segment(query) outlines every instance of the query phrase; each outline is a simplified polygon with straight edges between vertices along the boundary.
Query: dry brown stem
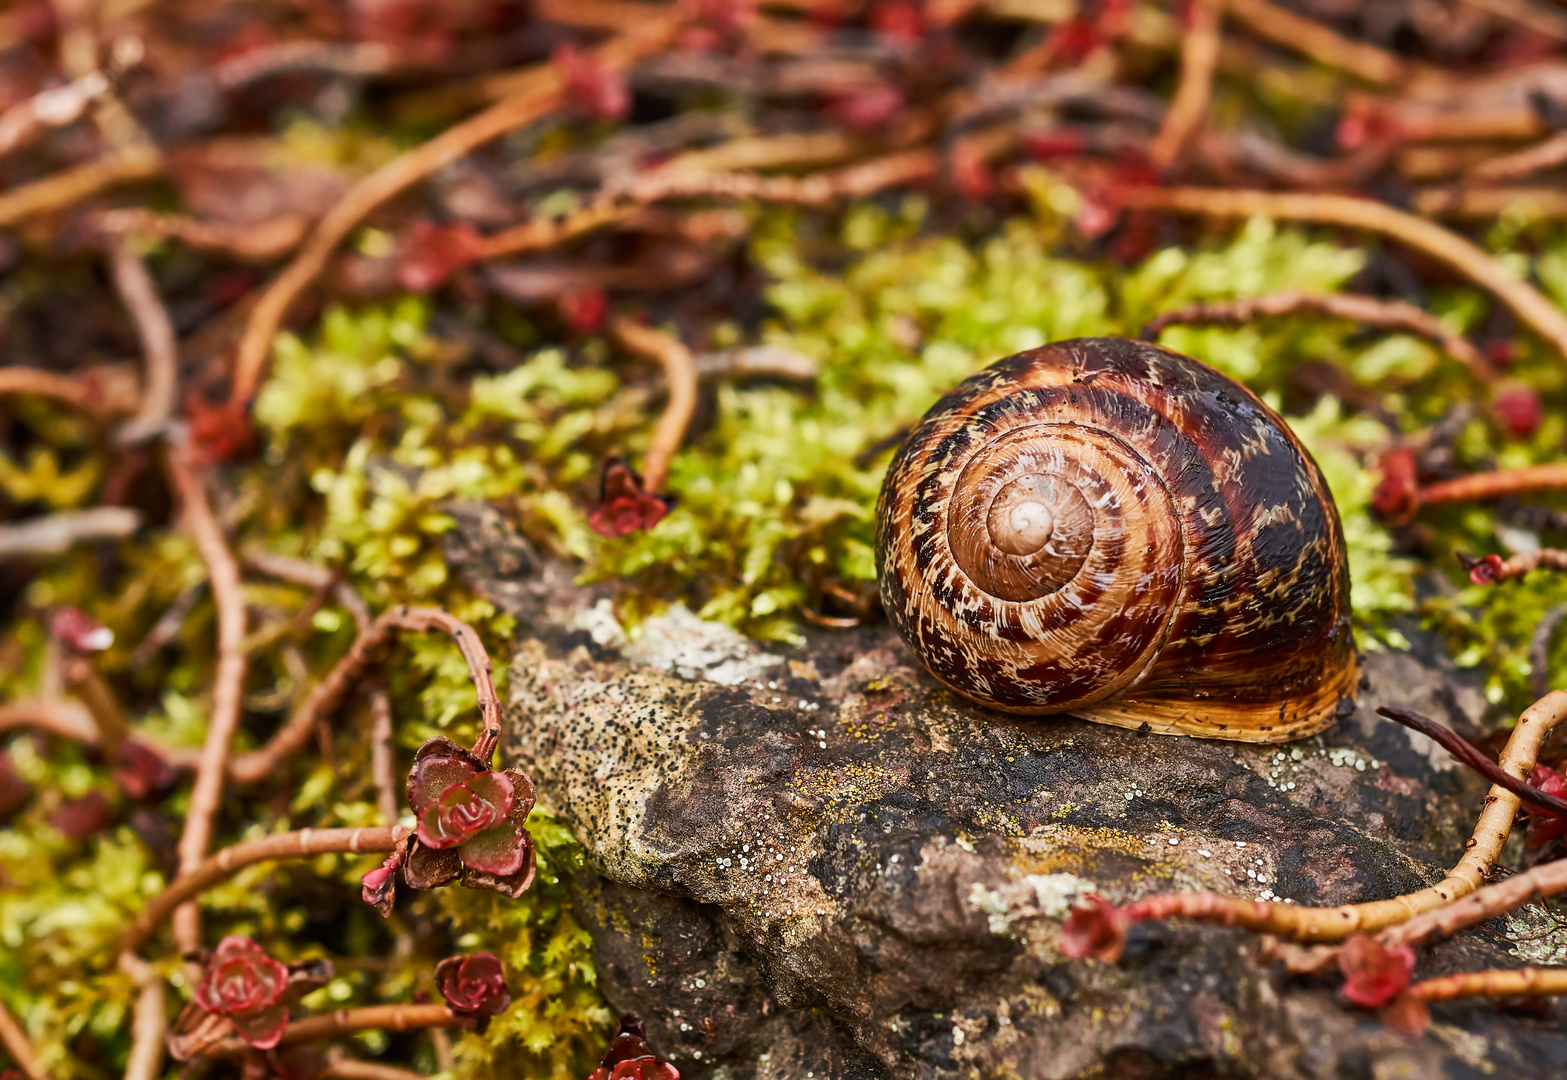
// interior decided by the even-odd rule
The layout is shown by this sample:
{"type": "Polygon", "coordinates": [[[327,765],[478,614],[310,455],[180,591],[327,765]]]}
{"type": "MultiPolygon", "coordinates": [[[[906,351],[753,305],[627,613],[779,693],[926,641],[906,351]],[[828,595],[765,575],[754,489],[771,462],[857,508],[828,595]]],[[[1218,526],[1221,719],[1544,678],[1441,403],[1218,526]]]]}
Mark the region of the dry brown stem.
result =
{"type": "MultiPolygon", "coordinates": [[[[267,287],[251,310],[235,359],[231,401],[246,407],[256,392],[276,335],[293,301],[320,275],[332,253],[366,215],[397,194],[495,138],[546,115],[559,107],[564,78],[550,65],[538,74],[538,87],[506,99],[403,154],[358,183],[325,215],[292,261],[267,287]]],[[[663,14],[593,50],[592,62],[607,69],[621,70],[639,58],[666,46],[680,24],[677,15],[663,14]]]]}
{"type": "MultiPolygon", "coordinates": [[[[1265,901],[1250,901],[1209,893],[1160,894],[1132,904],[1127,910],[1135,919],[1181,918],[1238,927],[1298,941],[1336,942],[1356,933],[1367,933],[1409,921],[1420,914],[1442,908],[1480,889],[1500,854],[1521,803],[1516,795],[1497,785],[1490,790],[1471,839],[1462,858],[1441,882],[1416,892],[1386,900],[1328,908],[1319,908],[1265,901]]],[[[1499,767],[1516,779],[1525,781],[1535,765],[1543,737],[1567,715],[1567,691],[1554,691],[1523,712],[1501,756],[1499,767]]]]}
{"type": "Polygon", "coordinates": [[[1206,323],[1242,324],[1256,319],[1306,314],[1346,319],[1370,327],[1411,333],[1431,341],[1468,368],[1479,379],[1488,382],[1495,378],[1495,370],[1480,350],[1464,336],[1450,330],[1435,316],[1408,302],[1345,294],[1307,294],[1292,290],[1228,301],[1198,302],[1158,315],[1144,328],[1142,337],[1154,341],[1167,326],[1206,323]]]}
{"type": "Polygon", "coordinates": [[[120,967],[137,982],[139,989],[133,1010],[132,1033],[132,1048],[128,1057],[123,1080],[156,1080],[161,1075],[168,1022],[165,992],[162,978],[144,961],[130,954],[122,954],[120,967]]]}
{"type": "Polygon", "coordinates": [[[97,728],[98,741],[111,761],[116,760],[118,751],[125,741],[133,736],[133,732],[109,686],[93,667],[92,662],[83,656],[70,656],[64,662],[61,669],[65,681],[80,696],[97,728]]]}
{"type": "Polygon", "coordinates": [[[229,846],[200,861],[194,868],[182,872],[140,911],[122,934],[120,944],[121,954],[134,954],[170,913],[217,882],[244,867],[258,862],[311,857],[330,853],[345,854],[392,852],[411,832],[400,825],[373,828],[341,829],[307,829],[274,835],[229,846]]]}
{"type": "MultiPolygon", "coordinates": [[[[166,457],[168,474],[181,510],[182,520],[207,567],[216,611],[218,636],[211,717],[195,775],[178,850],[181,873],[188,873],[200,864],[211,842],[213,823],[221,802],[231,742],[240,722],[246,665],[245,643],[247,615],[239,568],[208,501],[204,478],[193,461],[189,445],[170,445],[166,457]]],[[[192,903],[175,915],[175,938],[181,952],[193,952],[201,946],[199,910],[192,903]]]]}
{"type": "Polygon", "coordinates": [[[1496,296],[1522,323],[1567,357],[1567,316],[1531,284],[1518,279],[1483,249],[1439,225],[1373,200],[1341,195],[1280,193],[1223,189],[1131,187],[1121,189],[1116,197],[1120,205],[1135,209],[1156,209],[1218,217],[1245,217],[1258,216],[1366,231],[1396,240],[1439,262],[1496,296]]]}
{"type": "Polygon", "coordinates": [[[1447,1001],[1476,997],[1542,996],[1567,994],[1567,968],[1545,969],[1527,967],[1514,970],[1490,970],[1462,973],[1416,982],[1407,989],[1409,994],[1422,1001],[1447,1001]]]}
{"type": "MultiPolygon", "coordinates": [[[[319,1076],[328,1080],[425,1080],[423,1074],[389,1065],[352,1058],[339,1057],[330,1060],[319,1076]]],[[[432,1033],[441,1029],[432,1029],[432,1033]]]]}
{"type": "Polygon", "coordinates": [[[371,776],[376,795],[377,806],[385,823],[393,825],[399,818],[398,787],[393,746],[393,720],[389,696],[384,686],[375,686],[369,694],[369,707],[371,715],[370,741],[371,745],[371,776]]]}
{"type": "Polygon", "coordinates": [[[614,336],[628,349],[657,362],[663,371],[668,388],[667,402],[644,459],[642,472],[645,490],[652,494],[661,492],[669,464],[683,440],[696,406],[698,375],[693,355],[681,341],[671,334],[622,318],[616,320],[611,329],[614,336]]]}
{"type": "Polygon", "coordinates": [[[1488,181],[1505,181],[1517,179],[1567,163],[1567,132],[1559,132],[1533,145],[1512,153],[1493,157],[1469,169],[1466,174],[1469,179],[1488,181]]]}
{"type": "Polygon", "coordinates": [[[1409,66],[1394,55],[1372,45],[1347,39],[1329,28],[1266,0],[1223,0],[1224,9],[1258,36],[1306,56],[1326,66],[1340,70],[1377,85],[1396,85],[1408,79],[1411,73],[1409,66]]]}
{"type": "Polygon", "coordinates": [[[1501,562],[1500,566],[1487,567],[1487,574],[1492,581],[1498,582],[1525,575],[1534,569],[1543,568],[1559,571],[1567,571],[1567,550],[1541,548],[1533,551],[1515,555],[1501,562]]]}
{"type": "Polygon", "coordinates": [[[1512,215],[1539,220],[1567,220],[1567,193],[1548,187],[1458,187],[1444,186],[1418,190],[1411,201],[1416,213],[1433,217],[1486,221],[1505,215],[1512,215]]]}
{"type": "Polygon", "coordinates": [[[66,126],[78,120],[92,103],[110,90],[110,81],[102,72],[93,71],[67,84],[43,91],[8,108],[0,116],[0,155],[11,153],[27,145],[48,129],[66,126]]]}
{"type": "Polygon", "coordinates": [[[98,728],[90,712],[81,703],[60,699],[49,700],[33,699],[0,705],[0,736],[14,730],[31,730],[45,732],[89,746],[98,744],[98,728]]]}
{"type": "Polygon", "coordinates": [[[387,643],[395,631],[431,632],[442,631],[452,636],[466,659],[477,693],[483,728],[473,752],[483,760],[489,760],[500,736],[500,704],[494,687],[492,664],[476,631],[438,608],[401,606],[386,610],[363,631],[345,655],[280,729],[260,748],[240,755],[231,761],[229,771],[238,783],[254,783],[274,773],[281,763],[307,746],[318,722],[331,714],[365,671],[377,651],[387,643]]]}
{"type": "Polygon", "coordinates": [[[1558,860],[1537,866],[1485,887],[1447,907],[1422,914],[1402,924],[1384,931],[1380,936],[1385,945],[1405,944],[1417,946],[1448,938],[1461,931],[1529,903],[1567,892],[1567,860],[1558,860]]]}
{"type": "Polygon", "coordinates": [[[49,1080],[49,1074],[43,1068],[25,1031],[4,1003],[0,1000],[0,1042],[27,1080],[49,1080]]]}
{"type": "Polygon", "coordinates": [[[868,196],[889,187],[928,180],[937,173],[941,161],[934,150],[921,148],[895,153],[833,171],[825,171],[801,177],[760,175],[752,173],[711,173],[669,168],[640,179],[625,188],[608,191],[583,209],[556,219],[534,219],[483,239],[477,258],[489,260],[541,251],[606,227],[629,221],[646,205],[658,201],[698,197],[747,200],[813,207],[826,206],[839,201],[868,196]]]}
{"type": "Polygon", "coordinates": [[[1552,642],[1556,633],[1567,619],[1567,603],[1553,605],[1542,617],[1532,636],[1529,652],[1530,664],[1530,691],[1542,697],[1549,690],[1549,656],[1552,642]]]}
{"type": "Polygon", "coordinates": [[[778,346],[765,345],[697,355],[694,360],[699,378],[706,381],[730,378],[739,379],[762,376],[784,379],[805,384],[814,383],[820,373],[820,365],[812,357],[778,346]]]}
{"type": "Polygon", "coordinates": [[[155,284],[131,238],[120,236],[111,243],[111,269],[116,289],[135,327],[144,357],[146,374],[143,384],[140,411],[115,432],[115,440],[122,445],[135,444],[161,434],[176,406],[178,390],[178,348],[176,331],[155,284]]]}
{"type": "Polygon", "coordinates": [[[1562,41],[1567,41],[1567,15],[1549,3],[1542,4],[1527,0],[1460,0],[1464,4],[1513,23],[1536,33],[1562,41]]]}
{"type": "Polygon", "coordinates": [[[101,159],[71,168],[0,194],[0,228],[10,228],[37,217],[68,208],[109,188],[158,176],[164,169],[163,156],[154,148],[138,142],[101,159]]]}
{"type": "Polygon", "coordinates": [[[1157,168],[1167,168],[1179,161],[1192,137],[1202,124],[1210,103],[1221,43],[1220,0],[1194,0],[1189,9],[1190,24],[1182,38],[1180,80],[1175,94],[1149,151],[1150,159],[1157,168]]]}
{"type": "MultiPolygon", "coordinates": [[[[467,1026],[470,1020],[452,1013],[445,1004],[391,1004],[340,1010],[331,1014],[306,1017],[288,1024],[279,1042],[280,1046],[339,1039],[362,1031],[373,1030],[405,1031],[419,1028],[467,1026]]],[[[240,1056],[247,1051],[248,1045],[240,1039],[227,1039],[203,1053],[205,1057],[216,1058],[240,1056]]]]}
{"type": "Polygon", "coordinates": [[[88,382],[77,377],[60,374],[29,366],[0,366],[0,396],[11,395],[29,395],[50,398],[80,409],[90,409],[93,397],[93,389],[88,382]]]}
{"type": "Polygon", "coordinates": [[[1508,470],[1471,474],[1419,488],[1418,504],[1422,506],[1434,503],[1489,500],[1506,496],[1545,491],[1567,490],[1567,462],[1508,470]]]}
{"type": "Polygon", "coordinates": [[[246,262],[270,262],[296,248],[311,225],[308,217],[293,214],[274,217],[253,225],[241,225],[200,220],[182,215],[158,213],[138,206],[103,212],[98,218],[99,229],[111,233],[133,232],[155,237],[176,239],[194,249],[228,255],[246,262]]]}
{"type": "Polygon", "coordinates": [[[129,537],[141,526],[141,513],[129,507],[107,506],[78,511],[66,511],[0,525],[0,562],[44,557],[62,554],[76,544],[129,537]]]}

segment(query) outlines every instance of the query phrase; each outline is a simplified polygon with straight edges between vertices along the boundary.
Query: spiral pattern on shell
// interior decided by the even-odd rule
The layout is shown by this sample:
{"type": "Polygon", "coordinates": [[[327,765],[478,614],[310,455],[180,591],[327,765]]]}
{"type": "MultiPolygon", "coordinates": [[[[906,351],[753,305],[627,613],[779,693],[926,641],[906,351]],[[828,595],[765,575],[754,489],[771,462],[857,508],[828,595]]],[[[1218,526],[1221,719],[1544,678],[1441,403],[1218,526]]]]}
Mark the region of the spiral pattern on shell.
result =
{"type": "Polygon", "coordinates": [[[1064,713],[1132,728],[1261,742],[1285,741],[1321,730],[1346,708],[1359,675],[1349,622],[1349,580],[1341,524],[1317,466],[1281,420],[1248,390],[1204,364],[1156,346],[1120,339],[1079,339],[1011,356],[970,378],[934,406],[895,455],[880,494],[876,552],[884,604],[895,627],[935,676],[964,695],[998,709],[1023,714],[1064,713]]]}

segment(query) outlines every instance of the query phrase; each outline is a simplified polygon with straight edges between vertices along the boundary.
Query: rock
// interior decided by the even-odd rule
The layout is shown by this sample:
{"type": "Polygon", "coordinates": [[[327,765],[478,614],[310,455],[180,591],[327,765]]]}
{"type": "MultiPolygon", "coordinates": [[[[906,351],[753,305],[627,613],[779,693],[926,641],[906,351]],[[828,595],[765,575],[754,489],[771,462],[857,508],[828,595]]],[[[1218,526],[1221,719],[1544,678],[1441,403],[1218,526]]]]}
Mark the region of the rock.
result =
{"type": "MultiPolygon", "coordinates": [[[[1389,897],[1437,880],[1462,850],[1485,787],[1423,738],[1373,716],[1374,705],[1391,702],[1439,716],[1450,706],[1477,718],[1484,702],[1448,665],[1390,652],[1371,653],[1357,713],[1322,736],[1277,747],[1145,735],[1071,720],[1009,718],[966,703],[929,678],[886,627],[808,633],[803,648],[766,650],[680,610],[646,623],[632,645],[603,600],[547,574],[520,604],[530,631],[513,658],[506,753],[534,773],[542,804],[569,822],[600,872],[577,881],[581,919],[593,935],[603,988],[614,1007],[643,1014],[654,1046],[691,1078],[1215,1076],[1233,1077],[1562,1075],[1567,1061],[1561,1010],[1516,1016],[1489,1002],[1438,1006],[1428,1035],[1409,1041],[1335,1001],[1336,979],[1304,980],[1256,965],[1246,933],[1170,922],[1137,926],[1118,965],[1065,959],[1059,949],[1060,919],[1090,889],[1121,903],[1156,891],[1194,888],[1328,905],[1389,897]]],[[[1489,924],[1423,954],[1417,975],[1519,965],[1508,938],[1531,933],[1530,958],[1561,963],[1567,938],[1536,912],[1489,924]]]]}

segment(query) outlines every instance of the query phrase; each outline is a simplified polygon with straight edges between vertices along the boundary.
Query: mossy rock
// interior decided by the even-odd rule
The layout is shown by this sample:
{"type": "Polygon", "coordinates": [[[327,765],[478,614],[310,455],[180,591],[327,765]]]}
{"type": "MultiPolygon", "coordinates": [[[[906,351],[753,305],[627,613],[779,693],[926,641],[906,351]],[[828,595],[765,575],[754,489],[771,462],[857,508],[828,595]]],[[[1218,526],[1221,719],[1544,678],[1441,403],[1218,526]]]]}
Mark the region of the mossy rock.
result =
{"type": "MultiPolygon", "coordinates": [[[[803,647],[763,646],[676,607],[627,638],[607,598],[547,568],[542,578],[489,593],[527,627],[512,660],[507,756],[534,772],[543,804],[574,830],[594,868],[575,879],[579,919],[592,933],[602,988],[614,1006],[644,1014],[656,1046],[693,1077],[1226,1076],[1474,1075],[1502,1067],[1519,1076],[1560,1075],[1567,1044],[1553,1015],[1513,1016],[1490,1004],[1438,1006],[1428,1035],[1411,1041],[1335,1001],[1333,980],[1294,980],[1255,964],[1248,935],[1221,928],[1159,923],[1137,927],[1119,965],[1065,959],[1059,950],[1060,918],[1089,889],[1121,902],[1168,889],[1204,889],[1327,905],[1388,897],[1436,881],[1462,851],[1485,787],[1426,739],[1375,717],[1376,704],[1480,713],[1484,697],[1441,657],[1389,651],[1370,654],[1357,712],[1324,735],[1277,747],[1154,736],[1071,720],[1009,718],[972,705],[933,682],[887,627],[806,632],[803,647]]],[[[1524,964],[1511,940],[1529,937],[1529,960],[1557,959],[1567,942],[1520,912],[1423,954],[1418,975],[1524,964]]]]}

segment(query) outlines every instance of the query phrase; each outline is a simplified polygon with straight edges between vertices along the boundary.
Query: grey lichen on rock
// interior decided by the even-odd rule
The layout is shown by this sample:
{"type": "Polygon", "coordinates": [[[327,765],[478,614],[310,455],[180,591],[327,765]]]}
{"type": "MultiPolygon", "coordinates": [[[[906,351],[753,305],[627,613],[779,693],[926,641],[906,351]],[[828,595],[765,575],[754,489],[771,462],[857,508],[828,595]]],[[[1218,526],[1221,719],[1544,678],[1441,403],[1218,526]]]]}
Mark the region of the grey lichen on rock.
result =
{"type": "MultiPolygon", "coordinates": [[[[1251,961],[1251,941],[1238,931],[1167,923],[1137,927],[1119,965],[1065,959],[1059,949],[1061,917],[1089,889],[1120,903],[1158,891],[1192,888],[1326,905],[1387,897],[1435,881],[1462,850],[1485,788],[1427,742],[1373,716],[1374,705],[1391,702],[1433,713],[1483,704],[1444,667],[1401,653],[1371,653],[1357,713],[1328,733],[1293,745],[1258,746],[1154,736],[1067,720],[1012,719],[971,705],[931,680],[885,627],[808,633],[805,647],[770,651],[679,609],[626,635],[605,602],[560,580],[538,586],[512,664],[507,754],[534,772],[542,804],[569,822],[599,871],[578,881],[580,916],[593,935],[605,993],[617,1008],[637,1010],[685,1075],[721,1077],[1199,1075],[1248,1076],[1461,1075],[1496,1066],[1520,1076],[1559,1075],[1567,1041],[1551,1014],[1517,1017],[1488,1004],[1440,1007],[1431,1034],[1410,1042],[1333,999],[1333,980],[1290,980],[1251,961]]],[[[1493,926],[1427,953],[1419,974],[1520,963],[1493,926]]]]}

